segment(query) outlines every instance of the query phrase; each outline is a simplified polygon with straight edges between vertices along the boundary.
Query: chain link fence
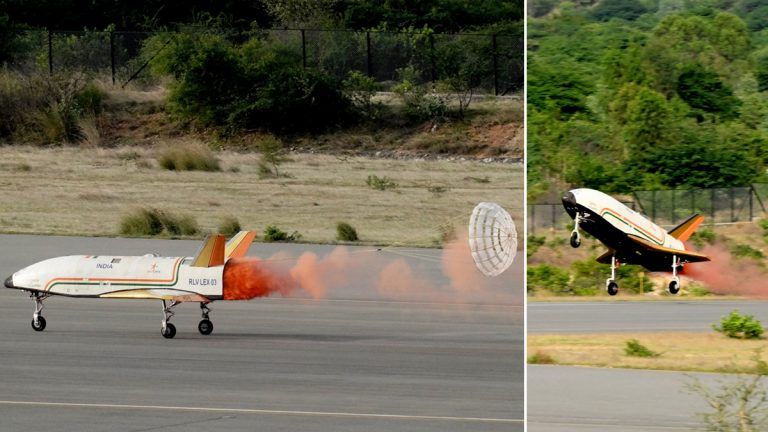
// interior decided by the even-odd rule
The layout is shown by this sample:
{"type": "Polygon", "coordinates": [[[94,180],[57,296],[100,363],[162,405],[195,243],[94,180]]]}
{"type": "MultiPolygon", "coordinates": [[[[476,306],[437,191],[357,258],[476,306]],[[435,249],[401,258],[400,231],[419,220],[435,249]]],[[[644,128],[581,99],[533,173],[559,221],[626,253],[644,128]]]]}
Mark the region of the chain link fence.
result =
{"type": "MultiPolygon", "coordinates": [[[[416,70],[422,82],[436,82],[455,73],[460,65],[471,65],[474,69],[474,84],[478,93],[504,95],[523,88],[523,37],[497,34],[428,34],[397,32],[297,29],[277,29],[245,34],[228,33],[223,35],[232,41],[241,42],[251,37],[259,37],[277,42],[294,51],[304,67],[319,68],[339,80],[345,79],[351,71],[358,71],[385,85],[399,80],[398,70],[410,66],[416,70]]],[[[136,80],[149,80],[147,65],[153,57],[141,49],[145,40],[151,36],[171,33],[84,31],[53,31],[41,29],[18,32],[14,47],[14,53],[4,61],[5,68],[27,74],[37,72],[79,72],[100,75],[120,85],[136,80]]]]}
{"type": "MultiPolygon", "coordinates": [[[[624,204],[643,214],[661,227],[674,227],[694,213],[705,215],[705,224],[717,224],[743,222],[749,222],[766,216],[765,200],[768,196],[768,184],[754,184],[746,187],[679,190],[634,191],[631,195],[632,201],[623,200],[624,204]]],[[[530,235],[543,230],[571,229],[573,220],[564,212],[562,204],[536,204],[528,206],[528,231],[530,235]]]]}

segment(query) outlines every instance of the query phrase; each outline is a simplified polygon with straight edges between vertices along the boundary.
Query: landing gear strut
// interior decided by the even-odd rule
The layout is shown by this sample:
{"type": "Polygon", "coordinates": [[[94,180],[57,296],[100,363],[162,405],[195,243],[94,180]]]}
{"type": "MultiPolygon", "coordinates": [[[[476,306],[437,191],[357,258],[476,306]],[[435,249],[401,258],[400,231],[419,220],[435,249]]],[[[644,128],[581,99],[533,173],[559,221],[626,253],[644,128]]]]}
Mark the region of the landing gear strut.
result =
{"type": "Polygon", "coordinates": [[[199,323],[198,328],[199,332],[203,335],[208,335],[212,333],[213,329],[213,325],[209,318],[210,309],[205,302],[201,302],[200,307],[202,315],[202,319],[199,323]]]}
{"type": "Polygon", "coordinates": [[[616,268],[618,267],[618,263],[616,259],[615,255],[612,255],[611,260],[611,277],[606,280],[606,289],[609,295],[614,296],[618,293],[618,289],[619,289],[618,285],[615,280],[616,276],[616,268]]]}
{"type": "Polygon", "coordinates": [[[668,286],[668,291],[673,295],[677,294],[680,290],[680,279],[677,275],[678,268],[682,267],[682,265],[678,259],[676,255],[673,255],[672,269],[672,273],[673,277],[668,286]]]}
{"type": "Polygon", "coordinates": [[[574,218],[574,229],[571,234],[570,239],[570,245],[574,248],[578,248],[581,243],[579,229],[579,224],[581,220],[581,215],[577,212],[574,218]]]}
{"type": "Polygon", "coordinates": [[[175,314],[171,309],[180,303],[178,301],[172,300],[167,306],[166,300],[162,300],[163,308],[163,318],[161,332],[162,336],[169,339],[173,338],[176,334],[176,329],[174,325],[169,322],[170,318],[175,314]]]}
{"type": "Polygon", "coordinates": [[[43,307],[43,300],[50,296],[47,294],[35,291],[30,293],[30,298],[33,298],[35,305],[35,310],[33,314],[33,318],[31,322],[31,325],[34,330],[39,332],[44,330],[46,327],[46,320],[41,314],[43,307]]]}

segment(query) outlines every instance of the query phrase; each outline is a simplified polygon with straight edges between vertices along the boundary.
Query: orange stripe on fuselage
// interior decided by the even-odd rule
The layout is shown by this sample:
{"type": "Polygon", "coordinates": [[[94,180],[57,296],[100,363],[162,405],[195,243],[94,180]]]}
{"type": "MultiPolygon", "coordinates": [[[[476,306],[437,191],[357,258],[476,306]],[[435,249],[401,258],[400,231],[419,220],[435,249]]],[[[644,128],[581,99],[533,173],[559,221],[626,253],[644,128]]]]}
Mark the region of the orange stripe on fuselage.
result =
{"type": "Polygon", "coordinates": [[[172,275],[170,279],[154,279],[132,278],[59,278],[55,278],[48,281],[44,289],[46,292],[51,284],[58,282],[78,282],[82,281],[107,282],[138,282],[161,283],[173,282],[176,277],[176,269],[182,258],[178,258],[174,263],[172,271],[172,275]]]}
{"type": "Polygon", "coordinates": [[[620,216],[623,221],[628,224],[632,226],[639,231],[644,233],[658,242],[663,246],[664,240],[664,236],[660,239],[655,235],[647,231],[632,221],[626,218],[619,212],[611,208],[606,207],[599,211],[601,218],[607,212],[609,212],[616,216],[620,216]]]}

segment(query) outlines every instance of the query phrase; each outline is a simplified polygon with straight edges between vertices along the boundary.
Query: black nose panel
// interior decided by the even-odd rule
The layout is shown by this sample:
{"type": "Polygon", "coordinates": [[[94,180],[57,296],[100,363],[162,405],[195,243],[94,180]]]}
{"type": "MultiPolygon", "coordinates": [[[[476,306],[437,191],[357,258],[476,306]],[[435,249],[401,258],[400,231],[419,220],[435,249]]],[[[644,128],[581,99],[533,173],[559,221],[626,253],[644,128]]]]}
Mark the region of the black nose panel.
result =
{"type": "Polygon", "coordinates": [[[574,206],[576,205],[576,201],[575,197],[573,193],[569,191],[570,192],[567,192],[563,195],[562,200],[563,204],[567,206],[574,206]]]}
{"type": "Polygon", "coordinates": [[[15,288],[13,284],[13,276],[9,276],[5,281],[5,287],[8,288],[15,288]]]}

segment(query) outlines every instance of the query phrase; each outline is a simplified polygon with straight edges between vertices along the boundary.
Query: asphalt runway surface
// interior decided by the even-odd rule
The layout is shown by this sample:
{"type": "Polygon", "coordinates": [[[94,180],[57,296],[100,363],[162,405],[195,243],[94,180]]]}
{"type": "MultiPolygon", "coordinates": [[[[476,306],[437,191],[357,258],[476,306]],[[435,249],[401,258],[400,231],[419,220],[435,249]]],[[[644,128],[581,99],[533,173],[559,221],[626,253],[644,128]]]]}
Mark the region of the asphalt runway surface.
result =
{"type": "MultiPolygon", "coordinates": [[[[705,430],[698,414],[710,411],[700,395],[686,389],[695,378],[714,390],[720,381],[734,379],[733,375],[727,375],[562,366],[530,365],[528,369],[528,431],[535,432],[680,431],[705,430]]],[[[768,322],[768,302],[755,300],[721,301],[666,301],[650,302],[617,300],[601,302],[528,302],[528,332],[534,334],[546,334],[633,332],[712,332],[711,325],[734,309],[754,315],[763,322],[768,322]]]]}
{"type": "Polygon", "coordinates": [[[651,371],[560,366],[530,365],[528,369],[528,432],[578,432],[591,431],[596,432],[683,431],[706,430],[699,413],[711,412],[700,394],[687,390],[688,385],[697,380],[712,390],[716,390],[722,383],[736,378],[715,374],[689,373],[661,371],[651,371]]]}
{"type": "MultiPolygon", "coordinates": [[[[159,301],[53,298],[45,300],[46,331],[37,334],[30,327],[33,304],[21,291],[0,289],[0,414],[2,431],[54,430],[61,431],[224,431],[247,430],[292,431],[460,431],[523,431],[523,360],[522,259],[503,276],[492,281],[488,290],[505,295],[465,294],[456,303],[431,301],[415,292],[412,298],[387,299],[377,292],[370,277],[340,291],[330,290],[326,299],[272,298],[240,302],[213,302],[214,334],[202,337],[195,329],[200,318],[198,304],[179,305],[172,320],[179,332],[172,341],[160,337],[161,308],[159,301]]],[[[129,255],[156,252],[166,255],[193,255],[200,242],[187,241],[0,235],[0,276],[4,278],[24,266],[49,257],[73,254],[104,254],[129,255]]],[[[426,250],[404,254],[371,251],[391,259],[405,259],[420,277],[445,283],[439,264],[423,256],[439,257],[440,251],[426,250]]],[[[281,249],[296,255],[308,249],[321,255],[333,249],[327,246],[255,244],[248,254],[268,256],[281,249]]],[[[351,248],[364,254],[372,248],[351,248]]]]}
{"type": "Polygon", "coordinates": [[[736,309],[743,313],[753,315],[764,323],[768,322],[768,301],[758,300],[731,300],[717,301],[713,300],[691,301],[617,301],[599,302],[528,302],[528,332],[533,334],[538,333],[585,333],[674,331],[685,332],[712,331],[711,325],[719,321],[721,317],[736,309]]]}

